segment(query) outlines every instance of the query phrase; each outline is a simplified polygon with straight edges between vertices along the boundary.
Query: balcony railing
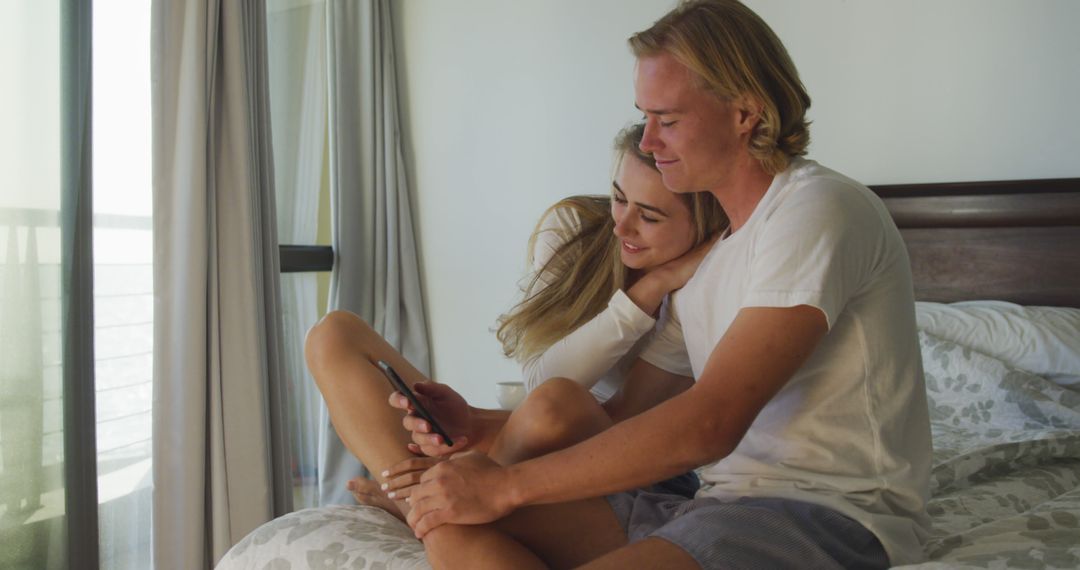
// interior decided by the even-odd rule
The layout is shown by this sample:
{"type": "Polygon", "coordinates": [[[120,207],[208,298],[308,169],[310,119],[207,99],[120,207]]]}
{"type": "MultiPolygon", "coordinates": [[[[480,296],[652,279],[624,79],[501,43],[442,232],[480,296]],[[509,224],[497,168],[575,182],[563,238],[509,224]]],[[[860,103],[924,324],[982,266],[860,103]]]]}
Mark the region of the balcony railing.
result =
{"type": "MultiPolygon", "coordinates": [[[[61,316],[60,213],[54,210],[0,207],[0,491],[0,524],[5,532],[42,524],[64,514],[64,425],[61,316]]],[[[133,500],[148,500],[150,484],[153,323],[153,270],[151,262],[117,262],[94,264],[96,430],[98,502],[104,518],[109,511],[130,507],[133,500]]],[[[94,230],[130,232],[133,240],[151,240],[152,223],[149,217],[99,214],[93,217],[94,230]]],[[[0,566],[5,566],[6,555],[0,555],[0,566]]]]}

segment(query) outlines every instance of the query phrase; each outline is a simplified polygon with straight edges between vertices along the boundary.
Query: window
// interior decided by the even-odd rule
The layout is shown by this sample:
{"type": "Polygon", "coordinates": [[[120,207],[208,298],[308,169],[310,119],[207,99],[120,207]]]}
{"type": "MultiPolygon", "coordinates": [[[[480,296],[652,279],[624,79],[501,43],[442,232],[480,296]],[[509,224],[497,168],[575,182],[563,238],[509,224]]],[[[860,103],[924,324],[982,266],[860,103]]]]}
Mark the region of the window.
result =
{"type": "Polygon", "coordinates": [[[95,1],[91,19],[88,3],[66,0],[6,3],[0,23],[0,69],[6,85],[0,100],[0,244],[0,568],[91,568],[98,566],[111,569],[150,568],[152,346],[153,314],[150,133],[149,2],[95,1]]]}
{"type": "Polygon", "coordinates": [[[93,163],[93,278],[95,415],[99,514],[99,547],[102,568],[139,570],[151,568],[152,486],[151,468],[153,341],[153,257],[151,152],[150,1],[94,0],[93,7],[92,53],[93,163]]]}
{"type": "Polygon", "coordinates": [[[65,485],[65,410],[62,314],[62,265],[64,236],[61,229],[64,171],[61,130],[65,129],[61,92],[71,78],[61,76],[61,4],[56,1],[6,3],[0,22],[0,71],[6,79],[0,94],[0,192],[0,568],[62,568],[66,566],[68,509],[65,485]]]}
{"type": "MultiPolygon", "coordinates": [[[[0,91],[0,246],[0,569],[96,568],[145,570],[152,567],[152,434],[154,310],[150,34],[150,1],[97,0],[91,4],[77,0],[28,0],[5,4],[0,22],[0,69],[7,87],[0,91]]],[[[325,107],[325,81],[314,91],[283,89],[272,97],[278,207],[287,370],[290,386],[296,506],[315,505],[315,432],[320,399],[302,361],[303,334],[325,310],[331,264],[325,107]]],[[[270,12],[275,87],[295,81],[294,73],[325,73],[324,60],[305,31],[310,18],[322,17],[322,3],[288,2],[286,8],[270,12]],[[287,51],[304,45],[301,58],[287,51]]]]}

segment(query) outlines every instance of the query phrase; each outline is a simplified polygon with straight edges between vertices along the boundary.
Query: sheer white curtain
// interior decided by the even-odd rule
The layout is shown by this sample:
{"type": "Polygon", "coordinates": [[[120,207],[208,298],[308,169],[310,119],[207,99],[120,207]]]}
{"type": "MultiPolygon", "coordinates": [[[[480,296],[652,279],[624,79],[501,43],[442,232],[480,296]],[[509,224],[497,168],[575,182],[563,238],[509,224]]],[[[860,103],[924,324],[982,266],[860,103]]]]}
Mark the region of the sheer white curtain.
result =
{"type": "Polygon", "coordinates": [[[64,461],[59,352],[59,283],[56,216],[52,216],[52,227],[41,227],[32,212],[13,207],[19,203],[10,196],[0,196],[0,227],[6,230],[0,238],[0,483],[0,568],[63,568],[66,554],[63,466],[64,461]],[[39,232],[55,239],[38,240],[39,232]],[[50,417],[46,425],[46,411],[50,417]]]}
{"type": "MultiPolygon", "coordinates": [[[[86,83],[76,87],[62,71],[69,40],[63,34],[61,1],[5,3],[0,21],[0,75],[5,79],[0,94],[0,326],[0,569],[60,569],[68,566],[70,512],[64,497],[71,491],[65,487],[65,414],[63,333],[66,323],[62,308],[62,257],[71,249],[73,234],[61,235],[61,211],[67,172],[64,165],[65,135],[85,137],[87,123],[66,124],[63,91],[69,89],[70,100],[86,102],[86,83]]],[[[85,505],[88,515],[97,515],[93,504],[85,505]]]]}
{"type": "Polygon", "coordinates": [[[263,0],[156,0],[152,6],[152,67],[153,71],[155,283],[154,562],[158,568],[204,568],[218,560],[233,543],[263,522],[291,510],[291,486],[281,372],[281,329],[278,283],[278,248],[275,218],[266,64],[266,10],[263,0]]]}
{"type": "MultiPolygon", "coordinates": [[[[367,321],[422,372],[430,373],[426,325],[399,121],[391,4],[390,0],[328,0],[328,27],[330,166],[333,218],[333,242],[337,254],[331,283],[330,308],[353,311],[367,321]]],[[[352,502],[344,486],[347,480],[364,472],[358,461],[345,449],[333,429],[324,410],[320,428],[320,499],[323,504],[352,502]]]]}
{"type": "MultiPolygon", "coordinates": [[[[324,0],[270,0],[267,5],[271,118],[274,136],[274,163],[279,241],[283,244],[310,245],[318,241],[319,199],[325,176],[327,110],[326,45],[326,8],[324,0]]],[[[292,446],[295,507],[302,508],[317,505],[317,431],[314,424],[318,420],[321,398],[305,363],[303,349],[306,332],[319,318],[317,273],[292,273],[281,275],[284,346],[290,417],[290,441],[292,446]]]]}

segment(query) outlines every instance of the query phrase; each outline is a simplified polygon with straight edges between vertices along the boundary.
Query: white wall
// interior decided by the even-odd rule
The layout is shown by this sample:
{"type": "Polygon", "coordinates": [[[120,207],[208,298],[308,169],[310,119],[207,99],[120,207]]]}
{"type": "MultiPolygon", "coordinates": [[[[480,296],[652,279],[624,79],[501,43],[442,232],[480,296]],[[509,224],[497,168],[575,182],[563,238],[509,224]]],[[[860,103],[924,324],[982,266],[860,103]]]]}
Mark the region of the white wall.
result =
{"type": "MultiPolygon", "coordinates": [[[[404,136],[411,176],[436,379],[452,384],[478,405],[494,405],[492,383],[517,377],[517,366],[503,358],[490,327],[515,299],[516,285],[524,270],[525,243],[536,219],[546,206],[566,194],[607,192],[611,141],[618,128],[640,116],[633,110],[632,59],[625,45],[626,36],[649,25],[675,3],[667,0],[402,0],[395,5],[404,136]]],[[[1075,102],[1080,100],[1080,2],[1069,0],[920,0],[900,3],[893,0],[752,0],[747,3],[765,18],[787,45],[814,100],[811,157],[871,184],[1080,176],[1080,117],[1075,102]]]]}

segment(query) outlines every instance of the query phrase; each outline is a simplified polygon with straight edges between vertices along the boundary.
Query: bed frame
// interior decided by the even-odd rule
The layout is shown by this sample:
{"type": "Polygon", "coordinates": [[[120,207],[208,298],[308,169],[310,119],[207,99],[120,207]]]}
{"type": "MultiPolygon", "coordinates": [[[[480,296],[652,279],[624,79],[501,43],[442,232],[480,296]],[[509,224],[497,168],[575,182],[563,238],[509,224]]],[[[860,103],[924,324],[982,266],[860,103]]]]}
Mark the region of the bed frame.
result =
{"type": "Polygon", "coordinates": [[[904,237],[911,260],[917,300],[944,302],[979,299],[1005,300],[1020,304],[1080,307],[1080,178],[1058,179],[872,186],[873,190],[883,199],[904,237]]]}

